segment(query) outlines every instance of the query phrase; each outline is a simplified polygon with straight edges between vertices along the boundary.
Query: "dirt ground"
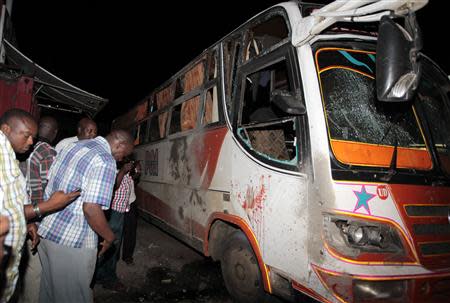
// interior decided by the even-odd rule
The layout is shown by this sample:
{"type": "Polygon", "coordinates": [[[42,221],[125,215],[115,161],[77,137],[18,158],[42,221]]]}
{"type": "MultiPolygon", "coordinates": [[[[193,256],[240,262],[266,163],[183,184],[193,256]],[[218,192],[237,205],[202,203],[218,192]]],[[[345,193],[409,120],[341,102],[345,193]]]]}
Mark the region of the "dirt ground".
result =
{"type": "Polygon", "coordinates": [[[203,302],[232,303],[223,283],[219,264],[203,256],[197,252],[141,218],[138,219],[137,242],[134,257],[135,264],[130,266],[119,260],[117,267],[117,273],[123,284],[127,286],[127,293],[108,290],[99,285],[94,286],[94,303],[144,302],[203,302]]]}
{"type": "MultiPolygon", "coordinates": [[[[127,285],[127,292],[121,292],[108,290],[99,285],[94,286],[94,303],[154,302],[169,303],[175,302],[188,303],[233,303],[225,288],[220,269],[220,264],[205,257],[153,225],[139,218],[137,233],[137,243],[134,255],[135,265],[129,266],[120,260],[117,266],[117,273],[123,284],[127,285]]],[[[272,302],[282,303],[279,299],[273,298],[272,302]]],[[[306,302],[316,302],[311,299],[306,302]]]]}

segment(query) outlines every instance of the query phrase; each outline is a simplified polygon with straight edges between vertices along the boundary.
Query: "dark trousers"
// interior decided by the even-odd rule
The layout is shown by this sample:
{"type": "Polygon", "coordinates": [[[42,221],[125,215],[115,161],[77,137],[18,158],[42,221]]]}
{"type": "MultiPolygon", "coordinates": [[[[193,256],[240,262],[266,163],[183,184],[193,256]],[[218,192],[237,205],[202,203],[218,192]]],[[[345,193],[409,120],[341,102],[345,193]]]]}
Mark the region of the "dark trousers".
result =
{"type": "Polygon", "coordinates": [[[138,216],[137,203],[136,201],[130,205],[130,212],[125,213],[124,217],[123,236],[122,260],[131,259],[133,255],[136,244],[136,238],[137,220],[138,216]]]}
{"type": "Polygon", "coordinates": [[[119,258],[120,252],[120,248],[122,240],[122,236],[124,217],[124,213],[120,213],[110,209],[110,216],[108,222],[110,227],[114,234],[116,238],[110,248],[105,253],[105,254],[98,259],[96,273],[95,277],[97,282],[102,283],[114,282],[118,280],[116,273],[116,268],[117,262],[119,258]]]}

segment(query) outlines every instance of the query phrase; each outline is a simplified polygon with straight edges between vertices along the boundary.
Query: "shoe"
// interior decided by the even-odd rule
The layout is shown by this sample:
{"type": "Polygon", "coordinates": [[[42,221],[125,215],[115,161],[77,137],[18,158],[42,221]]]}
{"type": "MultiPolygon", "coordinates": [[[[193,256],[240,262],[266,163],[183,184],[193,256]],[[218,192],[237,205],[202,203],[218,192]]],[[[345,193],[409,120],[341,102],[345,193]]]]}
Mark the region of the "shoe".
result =
{"type": "Polygon", "coordinates": [[[130,266],[135,265],[134,260],[131,256],[130,258],[127,258],[123,260],[126,264],[126,265],[130,266]]]}
{"type": "Polygon", "coordinates": [[[119,292],[125,292],[127,291],[127,287],[119,280],[115,280],[117,281],[107,282],[103,283],[102,286],[103,288],[119,292]]]}

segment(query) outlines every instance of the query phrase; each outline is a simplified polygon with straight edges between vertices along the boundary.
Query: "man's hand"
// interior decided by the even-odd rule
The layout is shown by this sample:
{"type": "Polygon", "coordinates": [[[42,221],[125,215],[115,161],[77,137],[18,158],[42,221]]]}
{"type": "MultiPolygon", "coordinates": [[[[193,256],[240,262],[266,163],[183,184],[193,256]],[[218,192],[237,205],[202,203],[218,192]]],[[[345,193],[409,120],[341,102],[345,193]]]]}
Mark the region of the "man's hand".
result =
{"type": "Polygon", "coordinates": [[[38,229],[36,224],[34,223],[29,223],[31,224],[27,224],[27,233],[29,237],[32,242],[31,250],[32,248],[32,250],[36,249],[36,248],[40,241],[40,239],[37,232],[38,229]]]}
{"type": "Polygon", "coordinates": [[[86,219],[91,228],[101,237],[104,239],[100,244],[102,247],[99,252],[99,256],[103,254],[107,250],[108,250],[115,239],[115,235],[108,224],[103,211],[100,205],[93,203],[85,202],[83,205],[83,211],[86,219]]]}
{"type": "Polygon", "coordinates": [[[136,161],[135,170],[133,174],[132,175],[133,179],[136,181],[140,177],[142,169],[140,162],[141,161],[136,161]]]}
{"type": "Polygon", "coordinates": [[[103,255],[111,246],[112,244],[113,243],[106,240],[104,240],[100,243],[101,249],[98,254],[98,256],[99,256],[103,255]]]}
{"type": "Polygon", "coordinates": [[[130,171],[133,167],[134,164],[131,162],[127,162],[129,163],[124,164],[120,170],[122,172],[125,174],[129,172],[130,172],[130,171]]]}
{"type": "Polygon", "coordinates": [[[2,260],[4,252],[3,251],[3,246],[4,240],[9,230],[9,222],[8,217],[0,215],[0,261],[2,260]]]}

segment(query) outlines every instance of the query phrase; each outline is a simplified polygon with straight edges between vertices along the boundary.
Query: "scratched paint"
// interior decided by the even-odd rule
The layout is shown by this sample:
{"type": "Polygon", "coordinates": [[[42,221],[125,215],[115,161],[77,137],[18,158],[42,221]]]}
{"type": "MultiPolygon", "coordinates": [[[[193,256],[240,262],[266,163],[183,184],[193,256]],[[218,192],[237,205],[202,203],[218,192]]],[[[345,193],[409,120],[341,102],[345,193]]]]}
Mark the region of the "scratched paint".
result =
{"type": "Polygon", "coordinates": [[[188,185],[191,182],[192,174],[191,164],[189,160],[188,143],[186,137],[182,137],[174,140],[170,149],[169,168],[170,175],[174,179],[176,183],[188,185]]]}

